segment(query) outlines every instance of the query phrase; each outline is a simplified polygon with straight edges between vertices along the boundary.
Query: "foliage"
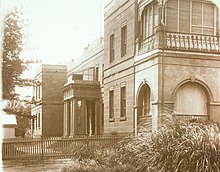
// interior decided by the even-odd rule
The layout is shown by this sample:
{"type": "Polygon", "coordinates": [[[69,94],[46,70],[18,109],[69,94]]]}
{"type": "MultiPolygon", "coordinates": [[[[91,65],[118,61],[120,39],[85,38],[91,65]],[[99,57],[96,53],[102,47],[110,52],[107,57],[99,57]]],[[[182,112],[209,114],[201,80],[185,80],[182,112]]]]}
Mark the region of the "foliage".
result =
{"type": "Polygon", "coordinates": [[[30,128],[30,119],[32,118],[31,113],[31,108],[30,104],[16,100],[8,100],[7,103],[6,107],[3,109],[6,113],[16,115],[17,127],[15,133],[15,134],[18,138],[20,136],[24,137],[24,135],[30,128]]]}
{"type": "Polygon", "coordinates": [[[19,80],[21,75],[24,68],[23,62],[20,58],[20,53],[22,50],[22,41],[21,24],[21,20],[19,17],[19,13],[17,9],[15,9],[11,11],[5,16],[4,23],[3,40],[2,63],[2,67],[3,91],[3,99],[14,99],[16,96],[15,91],[14,89],[16,84],[19,80]]]}
{"type": "MultiPolygon", "coordinates": [[[[171,115],[169,115],[163,118],[163,124],[161,124],[156,132],[146,129],[144,129],[139,133],[137,137],[126,138],[119,142],[115,147],[103,148],[85,147],[77,151],[75,158],[79,158],[80,162],[84,162],[89,160],[95,162],[91,168],[92,169],[96,169],[100,171],[119,171],[134,172],[132,171],[141,172],[194,172],[216,172],[220,171],[220,139],[219,128],[215,123],[208,121],[198,119],[186,120],[179,119],[171,115]]],[[[81,163],[77,168],[82,170],[84,166],[81,163]]],[[[77,169],[74,167],[69,169],[69,171],[77,169]]]]}
{"type": "Polygon", "coordinates": [[[23,71],[27,69],[29,64],[33,63],[37,63],[41,61],[37,60],[35,61],[31,59],[25,60],[20,57],[21,52],[23,48],[23,39],[27,34],[22,33],[22,29],[26,26],[26,24],[22,18],[22,13],[16,8],[14,8],[5,16],[4,21],[4,26],[2,42],[2,80],[3,96],[2,96],[4,100],[13,100],[18,99],[18,94],[16,94],[15,89],[16,86],[22,87],[25,86],[29,86],[33,85],[33,81],[32,79],[24,78],[26,79],[21,78],[21,73],[22,75],[23,71]]]}
{"type": "Polygon", "coordinates": [[[198,120],[191,120],[187,121],[178,119],[174,117],[168,117],[164,119],[163,124],[159,128],[157,132],[153,133],[148,131],[142,131],[140,135],[136,138],[124,142],[120,148],[118,155],[119,157],[119,161],[123,164],[128,164],[136,167],[136,171],[163,172],[180,172],[182,171],[197,172],[201,171],[206,172],[216,172],[220,170],[220,140],[219,129],[217,125],[213,123],[208,121],[198,120]]]}

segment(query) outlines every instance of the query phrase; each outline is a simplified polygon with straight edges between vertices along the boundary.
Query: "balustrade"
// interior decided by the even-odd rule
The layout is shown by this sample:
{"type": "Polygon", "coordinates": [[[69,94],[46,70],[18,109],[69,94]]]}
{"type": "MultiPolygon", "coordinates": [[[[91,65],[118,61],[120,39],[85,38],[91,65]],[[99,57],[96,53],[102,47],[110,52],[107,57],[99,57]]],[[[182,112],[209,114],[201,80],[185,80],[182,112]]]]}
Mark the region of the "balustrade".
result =
{"type": "Polygon", "coordinates": [[[208,51],[214,51],[219,52],[219,38],[218,36],[214,36],[197,34],[192,34],[178,33],[166,32],[166,48],[187,49],[201,50],[208,51]]]}
{"type": "Polygon", "coordinates": [[[140,47],[138,54],[142,54],[152,50],[155,48],[155,35],[152,35],[146,38],[141,42],[140,47]]]}

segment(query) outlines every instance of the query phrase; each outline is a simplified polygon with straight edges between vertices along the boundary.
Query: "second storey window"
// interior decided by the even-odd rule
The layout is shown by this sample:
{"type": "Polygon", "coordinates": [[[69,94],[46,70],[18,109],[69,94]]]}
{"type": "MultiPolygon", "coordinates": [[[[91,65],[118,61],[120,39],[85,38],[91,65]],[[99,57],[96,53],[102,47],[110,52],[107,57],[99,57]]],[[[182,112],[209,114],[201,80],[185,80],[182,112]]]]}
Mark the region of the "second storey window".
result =
{"type": "Polygon", "coordinates": [[[112,118],[114,118],[114,92],[112,89],[109,93],[109,116],[110,120],[112,118]]]}
{"type": "Polygon", "coordinates": [[[186,0],[169,0],[166,4],[166,26],[168,31],[177,32],[187,33],[200,34],[211,35],[215,35],[217,31],[217,19],[216,21],[218,11],[217,10],[216,6],[210,1],[206,1],[186,0]]]}
{"type": "Polygon", "coordinates": [[[147,38],[153,34],[155,33],[155,29],[158,24],[158,3],[154,3],[153,5],[152,3],[145,7],[145,8],[142,15],[142,33],[143,39],[147,38]]]}
{"type": "Polygon", "coordinates": [[[114,61],[114,43],[115,45],[114,40],[114,34],[111,34],[110,37],[110,55],[109,53],[110,59],[110,63],[114,61]]]}
{"type": "Polygon", "coordinates": [[[125,24],[121,29],[121,57],[122,57],[126,55],[127,47],[127,27],[125,24]]]}
{"type": "Polygon", "coordinates": [[[121,115],[119,116],[124,117],[126,116],[126,90],[124,85],[122,88],[121,86],[121,93],[120,100],[121,110],[120,108],[121,112],[121,115]]]}

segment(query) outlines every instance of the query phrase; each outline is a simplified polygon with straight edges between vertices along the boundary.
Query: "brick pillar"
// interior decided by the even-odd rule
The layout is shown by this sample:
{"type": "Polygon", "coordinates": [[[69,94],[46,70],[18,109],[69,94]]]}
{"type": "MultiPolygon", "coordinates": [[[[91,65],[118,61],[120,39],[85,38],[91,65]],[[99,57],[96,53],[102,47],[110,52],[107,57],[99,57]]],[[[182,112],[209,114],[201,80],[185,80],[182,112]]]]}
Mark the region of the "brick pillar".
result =
{"type": "Polygon", "coordinates": [[[63,125],[63,136],[67,136],[68,135],[67,130],[67,103],[69,102],[65,101],[64,102],[64,112],[63,125]]]}

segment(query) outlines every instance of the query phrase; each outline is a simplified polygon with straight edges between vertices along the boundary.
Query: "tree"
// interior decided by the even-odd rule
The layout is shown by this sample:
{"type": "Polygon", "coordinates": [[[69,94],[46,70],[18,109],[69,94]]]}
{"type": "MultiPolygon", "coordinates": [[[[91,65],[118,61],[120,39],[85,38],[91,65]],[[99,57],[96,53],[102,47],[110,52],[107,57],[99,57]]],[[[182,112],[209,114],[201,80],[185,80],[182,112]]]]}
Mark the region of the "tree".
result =
{"type": "Polygon", "coordinates": [[[22,29],[25,27],[25,23],[21,16],[22,13],[16,8],[14,8],[5,16],[4,20],[4,24],[2,44],[2,88],[3,92],[2,96],[3,100],[7,103],[6,107],[2,110],[8,114],[16,115],[17,123],[17,127],[16,134],[20,136],[24,134],[27,129],[30,128],[30,119],[32,118],[31,114],[30,105],[33,101],[30,101],[24,105],[23,101],[19,100],[19,96],[14,89],[17,87],[30,86],[34,84],[34,81],[30,79],[25,79],[21,78],[21,74],[22,74],[24,70],[28,69],[28,65],[31,63],[35,63],[40,61],[26,60],[22,59],[20,56],[23,46],[22,42],[23,38],[27,34],[22,33],[22,29]]]}
{"type": "Polygon", "coordinates": [[[23,38],[27,34],[22,33],[22,29],[24,28],[26,23],[24,21],[21,16],[22,14],[23,13],[19,12],[17,8],[14,8],[5,16],[4,21],[3,39],[2,52],[2,80],[3,96],[2,96],[4,100],[9,100],[18,99],[18,94],[16,94],[15,89],[16,86],[22,87],[26,86],[30,86],[34,84],[32,79],[24,78],[26,79],[24,79],[20,77],[24,70],[28,69],[28,65],[32,63],[36,63],[40,62],[39,60],[35,60],[35,61],[31,59],[27,60],[22,59],[20,56],[23,46],[22,42],[23,38]]]}
{"type": "Polygon", "coordinates": [[[19,11],[16,8],[12,10],[5,16],[4,21],[3,39],[2,52],[2,80],[3,96],[2,96],[4,100],[10,100],[18,98],[15,92],[15,87],[17,84],[18,86],[21,79],[20,76],[25,68],[25,64],[23,60],[20,57],[20,53],[22,50],[22,31],[21,33],[22,25],[22,20],[21,20],[19,11]]]}

